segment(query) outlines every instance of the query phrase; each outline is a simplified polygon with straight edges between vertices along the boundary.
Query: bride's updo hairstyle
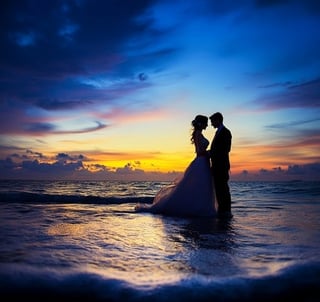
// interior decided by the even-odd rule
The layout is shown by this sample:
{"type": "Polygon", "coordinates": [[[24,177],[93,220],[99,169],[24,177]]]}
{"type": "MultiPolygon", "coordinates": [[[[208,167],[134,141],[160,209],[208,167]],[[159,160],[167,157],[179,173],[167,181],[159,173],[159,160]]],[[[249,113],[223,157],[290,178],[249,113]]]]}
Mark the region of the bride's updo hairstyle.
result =
{"type": "Polygon", "coordinates": [[[202,130],[206,128],[208,124],[208,117],[203,115],[197,115],[193,121],[192,120],[191,124],[193,127],[193,131],[191,137],[191,142],[194,143],[194,139],[195,131],[198,130],[202,130]]]}

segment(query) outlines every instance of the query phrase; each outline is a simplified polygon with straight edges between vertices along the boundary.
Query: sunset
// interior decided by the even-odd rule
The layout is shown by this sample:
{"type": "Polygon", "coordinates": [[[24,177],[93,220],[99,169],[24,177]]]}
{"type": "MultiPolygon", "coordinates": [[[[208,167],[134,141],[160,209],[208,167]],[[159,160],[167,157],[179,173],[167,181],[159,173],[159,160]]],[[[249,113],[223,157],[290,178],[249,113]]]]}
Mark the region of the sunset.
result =
{"type": "MultiPolygon", "coordinates": [[[[195,155],[190,139],[192,118],[198,114],[210,115],[217,111],[223,112],[225,125],[232,131],[231,179],[320,179],[319,145],[320,141],[320,74],[320,8],[317,1],[89,1],[6,1],[1,8],[1,135],[0,162],[2,179],[40,178],[59,179],[172,179],[182,172],[195,155]]],[[[215,129],[209,125],[204,134],[210,141],[214,135],[215,129]]]]}
{"type": "Polygon", "coordinates": [[[320,301],[320,255],[320,0],[5,0],[1,3],[0,21],[0,294],[12,301],[119,301],[138,302],[188,301],[193,302],[320,301]]]}

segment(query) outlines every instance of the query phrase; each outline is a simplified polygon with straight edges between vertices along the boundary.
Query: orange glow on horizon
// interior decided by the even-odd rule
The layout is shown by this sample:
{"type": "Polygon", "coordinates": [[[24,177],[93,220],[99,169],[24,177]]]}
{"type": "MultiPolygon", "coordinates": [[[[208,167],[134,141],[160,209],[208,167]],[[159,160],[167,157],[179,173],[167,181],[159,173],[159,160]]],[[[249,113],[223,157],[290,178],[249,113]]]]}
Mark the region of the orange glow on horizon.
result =
{"type": "MultiPolygon", "coordinates": [[[[77,178],[77,171],[82,173],[83,177],[111,177],[115,176],[119,179],[137,176],[141,179],[151,180],[156,174],[156,177],[171,180],[172,174],[183,173],[195,156],[193,145],[189,141],[189,134],[185,132],[179,132],[169,133],[170,129],[164,132],[175,138],[169,141],[168,136],[152,135],[143,137],[138,144],[136,137],[128,135],[120,138],[112,149],[103,141],[94,138],[77,141],[55,141],[50,144],[50,151],[40,148],[37,144],[34,149],[29,148],[12,158],[14,162],[28,161],[51,165],[52,168],[70,164],[74,165],[75,172],[71,178],[77,178]],[[71,144],[76,144],[80,148],[76,151],[65,151],[74,149],[71,144]]],[[[230,175],[231,179],[244,179],[245,175],[250,175],[251,179],[255,180],[257,176],[265,171],[274,172],[285,172],[290,166],[310,164],[320,161],[314,144],[302,146],[298,141],[291,144],[254,144],[253,142],[241,140],[241,143],[235,139],[230,153],[231,171],[230,175]]],[[[3,150],[3,157],[11,156],[9,151],[3,150]]],[[[58,172],[57,177],[62,176],[58,172]]],[[[49,167],[41,166],[47,169],[49,167]]]]}
{"type": "Polygon", "coordinates": [[[180,172],[184,171],[189,164],[193,157],[189,154],[181,153],[174,153],[172,154],[130,154],[118,156],[112,156],[104,157],[103,155],[97,156],[102,159],[95,163],[116,169],[114,168],[123,168],[129,164],[131,168],[135,169],[139,169],[143,170],[147,172],[153,172],[153,171],[165,173],[174,171],[176,172],[180,172]]]}

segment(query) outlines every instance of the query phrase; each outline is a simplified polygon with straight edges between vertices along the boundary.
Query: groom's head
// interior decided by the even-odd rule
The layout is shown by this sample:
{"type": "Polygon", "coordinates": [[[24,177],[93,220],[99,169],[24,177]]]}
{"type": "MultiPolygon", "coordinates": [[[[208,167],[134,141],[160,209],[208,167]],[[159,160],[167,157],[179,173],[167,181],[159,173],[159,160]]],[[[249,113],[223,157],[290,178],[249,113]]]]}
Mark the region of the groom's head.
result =
{"type": "Polygon", "coordinates": [[[209,117],[211,122],[211,124],[214,128],[218,128],[223,122],[223,115],[219,112],[217,112],[215,113],[209,117]]]}

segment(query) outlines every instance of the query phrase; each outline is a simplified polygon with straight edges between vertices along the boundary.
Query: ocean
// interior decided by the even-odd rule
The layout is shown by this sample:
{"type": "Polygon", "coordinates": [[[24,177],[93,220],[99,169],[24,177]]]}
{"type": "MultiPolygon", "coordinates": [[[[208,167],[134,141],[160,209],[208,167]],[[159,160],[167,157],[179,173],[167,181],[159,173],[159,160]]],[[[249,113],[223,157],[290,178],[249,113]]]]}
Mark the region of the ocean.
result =
{"type": "Polygon", "coordinates": [[[233,218],[183,218],[169,217],[147,213],[134,213],[136,203],[151,203],[156,192],[167,183],[161,182],[71,181],[0,181],[0,297],[7,297],[6,301],[154,301],[289,301],[320,301],[320,182],[291,181],[287,182],[230,182],[233,218]]]}

